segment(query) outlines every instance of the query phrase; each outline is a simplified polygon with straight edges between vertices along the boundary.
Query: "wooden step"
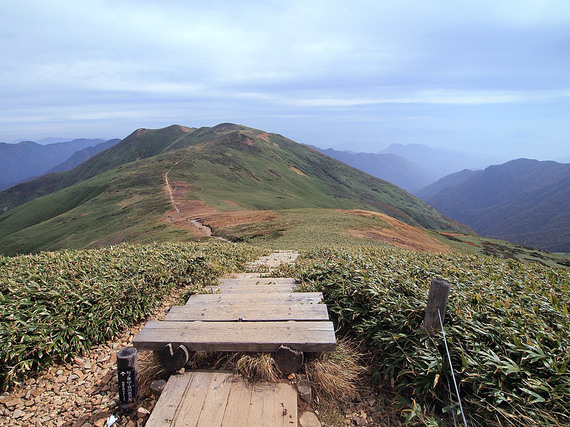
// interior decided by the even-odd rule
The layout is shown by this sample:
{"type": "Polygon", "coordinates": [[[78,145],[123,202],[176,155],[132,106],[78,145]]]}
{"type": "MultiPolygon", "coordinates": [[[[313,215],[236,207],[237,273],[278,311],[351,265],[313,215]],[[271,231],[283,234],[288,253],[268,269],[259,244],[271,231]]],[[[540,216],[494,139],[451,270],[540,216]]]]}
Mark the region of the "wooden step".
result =
{"type": "Polygon", "coordinates": [[[255,301],[242,301],[212,304],[193,301],[191,297],[188,304],[184,306],[173,306],[164,319],[166,321],[286,321],[290,320],[301,321],[324,321],[329,320],[327,308],[326,304],[303,304],[299,302],[288,302],[268,301],[273,303],[271,304],[258,305],[255,301]]]}
{"type": "Polygon", "coordinates": [[[189,372],[184,374],[171,376],[146,424],[149,427],[177,426],[232,427],[265,426],[297,426],[297,393],[291,385],[283,383],[273,384],[265,383],[249,384],[243,379],[224,372],[189,372]]]}
{"type": "Polygon", "coordinates": [[[237,278],[226,278],[224,279],[219,279],[219,285],[206,287],[206,290],[215,292],[230,293],[256,293],[260,292],[267,293],[276,293],[291,292],[298,285],[294,278],[249,278],[245,279],[237,278]]]}
{"type": "Polygon", "coordinates": [[[205,288],[210,291],[225,293],[291,293],[296,286],[297,285],[283,284],[268,284],[270,285],[262,284],[257,285],[237,284],[220,284],[222,285],[211,287],[205,288]]]}
{"type": "Polygon", "coordinates": [[[287,303],[298,302],[302,304],[317,304],[322,302],[323,297],[321,292],[308,292],[304,293],[296,292],[284,293],[262,293],[254,295],[243,293],[213,294],[195,294],[190,297],[187,304],[193,304],[198,302],[202,303],[217,304],[221,304],[245,302],[258,305],[270,305],[278,303],[287,303]]]}
{"type": "Polygon", "coordinates": [[[318,352],[333,351],[337,348],[333,324],[329,321],[317,321],[253,322],[200,322],[149,321],[133,341],[133,346],[140,350],[151,350],[160,351],[170,342],[174,348],[183,343],[189,351],[266,352],[274,352],[282,345],[305,352],[318,352]]]}
{"type": "Polygon", "coordinates": [[[219,279],[219,283],[225,285],[234,285],[238,284],[245,285],[268,285],[285,284],[289,284],[293,285],[297,284],[296,280],[292,278],[250,278],[246,279],[234,278],[226,278],[224,279],[219,279]]]}

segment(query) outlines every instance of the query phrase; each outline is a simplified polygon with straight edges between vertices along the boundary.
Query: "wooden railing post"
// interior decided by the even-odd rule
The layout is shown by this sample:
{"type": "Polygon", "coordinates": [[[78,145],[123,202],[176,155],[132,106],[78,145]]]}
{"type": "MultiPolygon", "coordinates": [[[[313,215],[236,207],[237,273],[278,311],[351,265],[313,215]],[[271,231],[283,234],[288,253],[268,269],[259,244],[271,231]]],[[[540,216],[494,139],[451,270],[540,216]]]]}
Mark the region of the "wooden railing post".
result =
{"type": "Polygon", "coordinates": [[[137,349],[133,347],[127,347],[120,350],[117,354],[117,362],[119,393],[119,407],[122,412],[130,412],[137,408],[139,397],[139,381],[137,349]]]}
{"type": "Polygon", "coordinates": [[[432,337],[440,327],[440,322],[438,312],[438,307],[441,314],[442,323],[444,321],[446,312],[446,307],[448,300],[450,289],[450,284],[446,281],[440,278],[435,278],[431,280],[424,322],[424,328],[432,337]]]}

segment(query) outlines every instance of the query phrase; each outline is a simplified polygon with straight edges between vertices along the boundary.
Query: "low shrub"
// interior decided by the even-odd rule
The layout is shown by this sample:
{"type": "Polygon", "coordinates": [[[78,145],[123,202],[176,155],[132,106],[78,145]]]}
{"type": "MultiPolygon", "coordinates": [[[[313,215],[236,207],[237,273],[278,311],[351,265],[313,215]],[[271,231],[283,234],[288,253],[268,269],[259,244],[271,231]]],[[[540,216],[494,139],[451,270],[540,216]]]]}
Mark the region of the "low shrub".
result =
{"type": "Polygon", "coordinates": [[[321,291],[339,331],[351,335],[364,342],[377,356],[376,376],[394,384],[395,390],[406,402],[406,409],[402,414],[408,422],[429,423],[447,419],[450,412],[457,412],[455,390],[451,389],[454,402],[450,402],[449,386],[445,377],[450,372],[441,334],[432,338],[422,328],[430,280],[440,276],[452,285],[447,311],[445,330],[466,416],[474,425],[528,425],[570,423],[570,324],[570,272],[518,261],[471,255],[425,253],[393,249],[318,249],[297,260],[297,273],[306,290],[321,291]]]}
{"type": "Polygon", "coordinates": [[[26,377],[54,361],[63,361],[88,350],[91,346],[107,341],[144,318],[176,287],[193,287],[197,289],[212,282],[224,272],[243,269],[246,263],[259,255],[260,251],[252,247],[219,243],[206,244],[123,245],[96,250],[66,250],[14,257],[0,256],[0,390],[5,390],[15,381],[26,377]]]}

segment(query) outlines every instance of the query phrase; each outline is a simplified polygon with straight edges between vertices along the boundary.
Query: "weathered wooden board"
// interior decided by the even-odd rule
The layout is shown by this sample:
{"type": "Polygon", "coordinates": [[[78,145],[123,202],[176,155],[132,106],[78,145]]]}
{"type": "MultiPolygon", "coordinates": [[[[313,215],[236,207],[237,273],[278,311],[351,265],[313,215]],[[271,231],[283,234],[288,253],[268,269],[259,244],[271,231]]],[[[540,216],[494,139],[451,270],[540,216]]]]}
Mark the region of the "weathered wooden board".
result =
{"type": "Polygon", "coordinates": [[[283,321],[293,320],[300,321],[324,321],[329,320],[327,308],[326,304],[302,304],[299,302],[274,302],[273,304],[259,305],[254,301],[242,301],[213,304],[210,303],[190,302],[184,306],[173,306],[164,319],[166,321],[283,321]]]}
{"type": "Polygon", "coordinates": [[[252,279],[261,278],[263,273],[235,273],[230,275],[230,277],[226,277],[224,278],[239,279],[252,279]]]}
{"type": "Polygon", "coordinates": [[[285,345],[293,349],[305,352],[316,352],[333,351],[337,348],[333,324],[329,321],[307,321],[299,322],[293,321],[277,322],[188,322],[149,321],[133,341],[133,345],[140,350],[160,350],[167,344],[171,342],[174,348],[181,344],[185,345],[189,351],[220,351],[275,352],[279,346],[285,345]]]}
{"type": "Polygon", "coordinates": [[[237,278],[225,278],[223,279],[219,279],[219,284],[232,285],[238,284],[243,285],[264,285],[289,284],[293,285],[297,284],[296,280],[292,278],[249,278],[245,279],[237,278]]]}
{"type": "Polygon", "coordinates": [[[284,284],[258,285],[250,284],[252,285],[242,284],[223,284],[218,286],[212,287],[206,287],[207,290],[215,291],[219,291],[223,293],[291,293],[296,286],[297,285],[284,284]]]}
{"type": "Polygon", "coordinates": [[[261,293],[256,295],[235,293],[231,294],[195,294],[190,297],[187,304],[201,303],[218,304],[222,304],[243,302],[247,302],[258,305],[265,304],[287,303],[298,302],[302,304],[317,304],[323,301],[322,293],[318,292],[303,293],[297,292],[291,292],[289,293],[261,293]]]}
{"type": "Polygon", "coordinates": [[[176,426],[225,427],[272,426],[297,426],[297,393],[291,385],[282,383],[276,384],[262,383],[248,384],[243,379],[224,372],[189,372],[182,375],[171,376],[166,386],[146,424],[150,427],[176,426]]]}
{"type": "Polygon", "coordinates": [[[153,410],[148,420],[146,425],[151,426],[171,426],[176,417],[176,414],[180,403],[184,400],[187,389],[193,373],[188,373],[188,375],[174,375],[170,377],[165,388],[160,397],[159,401],[153,410]]]}

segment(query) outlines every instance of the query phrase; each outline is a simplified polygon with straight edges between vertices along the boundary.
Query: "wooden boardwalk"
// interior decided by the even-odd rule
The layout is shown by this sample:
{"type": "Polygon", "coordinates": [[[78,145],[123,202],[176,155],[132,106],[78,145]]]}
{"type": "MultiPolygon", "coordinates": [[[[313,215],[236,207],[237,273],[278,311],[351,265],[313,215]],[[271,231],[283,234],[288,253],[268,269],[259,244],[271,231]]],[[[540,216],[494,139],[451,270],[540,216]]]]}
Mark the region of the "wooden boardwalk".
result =
{"type": "Polygon", "coordinates": [[[274,384],[264,383],[249,384],[244,380],[229,373],[217,372],[191,372],[181,375],[175,375],[170,378],[155,408],[145,426],[179,426],[228,427],[297,426],[297,393],[291,385],[283,383],[274,384]]]}
{"type": "MultiPolygon", "coordinates": [[[[328,316],[326,305],[322,304],[322,293],[294,293],[295,280],[287,278],[262,278],[257,273],[241,273],[236,278],[220,279],[219,293],[192,295],[185,306],[173,306],[164,321],[149,321],[134,341],[134,346],[140,350],[150,350],[161,351],[167,344],[171,344],[173,349],[183,345],[189,351],[266,352],[276,352],[282,345],[303,352],[335,351],[336,341],[333,325],[328,316]]],[[[223,372],[191,372],[171,376],[165,389],[148,421],[146,426],[297,426],[297,394],[293,387],[287,383],[272,384],[264,383],[248,384],[242,379],[223,372]]],[[[260,261],[274,267],[278,265],[278,260],[284,258],[283,254],[273,254],[260,261]]],[[[295,259],[294,254],[286,254],[285,258],[289,263],[295,259]]]]}

